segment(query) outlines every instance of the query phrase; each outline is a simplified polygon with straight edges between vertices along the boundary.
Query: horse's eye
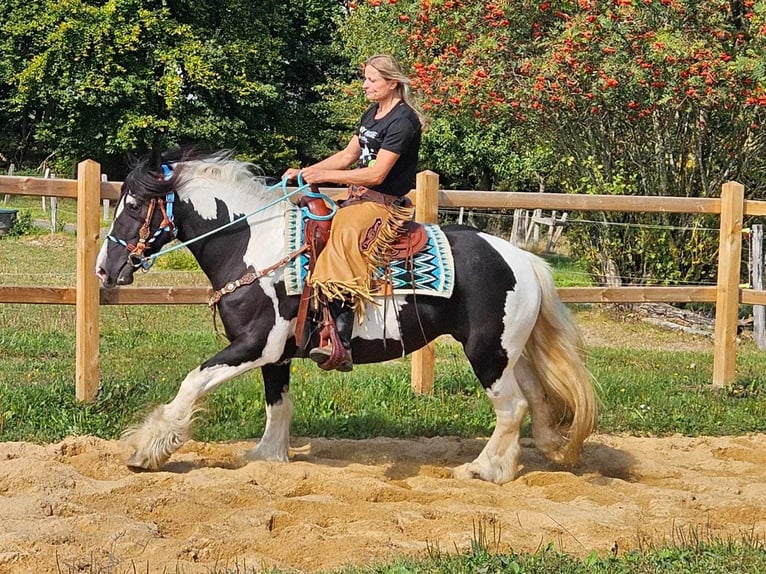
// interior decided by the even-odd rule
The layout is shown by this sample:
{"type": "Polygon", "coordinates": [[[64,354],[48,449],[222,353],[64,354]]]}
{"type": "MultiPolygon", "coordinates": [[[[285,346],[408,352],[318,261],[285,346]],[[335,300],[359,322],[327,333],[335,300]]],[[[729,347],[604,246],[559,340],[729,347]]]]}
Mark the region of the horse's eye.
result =
{"type": "Polygon", "coordinates": [[[125,206],[130,210],[134,212],[138,211],[140,208],[140,203],[135,199],[131,196],[130,195],[126,197],[125,206]]]}

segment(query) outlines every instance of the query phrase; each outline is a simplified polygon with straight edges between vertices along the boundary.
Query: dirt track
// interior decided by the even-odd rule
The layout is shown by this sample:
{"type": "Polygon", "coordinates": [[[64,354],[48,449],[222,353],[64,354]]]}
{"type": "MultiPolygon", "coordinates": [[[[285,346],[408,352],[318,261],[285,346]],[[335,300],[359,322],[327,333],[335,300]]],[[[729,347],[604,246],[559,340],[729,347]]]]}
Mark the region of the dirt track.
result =
{"type": "Polygon", "coordinates": [[[636,547],[640,541],[661,544],[680,532],[739,538],[744,533],[766,536],[766,437],[648,439],[629,437],[594,436],[587,445],[582,463],[570,472],[552,467],[528,443],[523,450],[521,477],[504,486],[452,479],[447,468],[471,460],[480,450],[484,441],[440,438],[411,441],[381,439],[362,441],[316,439],[295,441],[290,464],[255,462],[242,466],[237,456],[252,443],[210,444],[191,442],[175,455],[162,473],[132,474],[124,465],[127,448],[119,442],[88,437],[70,438],[54,446],[0,442],[0,573],[113,572],[208,572],[216,566],[274,566],[310,571],[386,559],[398,554],[424,554],[429,547],[449,551],[468,549],[478,525],[499,540],[499,550],[533,551],[547,543],[582,556],[594,549],[606,553],[616,546],[620,551],[636,547]]]}

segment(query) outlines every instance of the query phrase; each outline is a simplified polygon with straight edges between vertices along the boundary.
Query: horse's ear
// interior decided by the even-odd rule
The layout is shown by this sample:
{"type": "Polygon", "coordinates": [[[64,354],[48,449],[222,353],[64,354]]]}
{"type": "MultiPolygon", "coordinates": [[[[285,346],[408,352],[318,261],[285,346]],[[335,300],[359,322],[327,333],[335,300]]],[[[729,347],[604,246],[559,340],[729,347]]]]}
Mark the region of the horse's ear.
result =
{"type": "Polygon", "coordinates": [[[151,161],[152,171],[159,173],[163,172],[161,166],[163,162],[163,157],[162,150],[157,146],[153,146],[151,154],[151,161]]]}

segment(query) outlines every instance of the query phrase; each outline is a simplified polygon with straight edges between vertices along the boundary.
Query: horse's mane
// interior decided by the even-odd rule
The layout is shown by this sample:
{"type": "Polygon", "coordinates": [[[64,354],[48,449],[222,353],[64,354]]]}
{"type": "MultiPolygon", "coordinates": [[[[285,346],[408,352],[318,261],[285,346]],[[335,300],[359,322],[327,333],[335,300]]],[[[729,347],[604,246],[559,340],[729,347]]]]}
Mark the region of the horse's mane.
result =
{"type": "Polygon", "coordinates": [[[200,152],[194,149],[185,148],[166,151],[162,154],[160,165],[149,155],[140,158],[125,179],[125,188],[131,190],[136,196],[144,198],[161,197],[175,188],[181,187],[193,178],[199,178],[223,182],[251,192],[258,192],[265,188],[266,179],[257,165],[235,159],[235,152],[231,150],[223,150],[212,152],[200,152]],[[172,176],[167,180],[161,165],[166,165],[172,167],[172,176]]]}

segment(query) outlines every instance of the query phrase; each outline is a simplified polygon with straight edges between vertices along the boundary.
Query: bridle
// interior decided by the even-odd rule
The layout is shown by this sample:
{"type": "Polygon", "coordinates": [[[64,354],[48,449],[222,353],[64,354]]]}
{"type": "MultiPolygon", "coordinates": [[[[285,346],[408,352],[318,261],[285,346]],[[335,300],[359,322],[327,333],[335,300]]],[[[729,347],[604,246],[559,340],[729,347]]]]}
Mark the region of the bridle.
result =
{"type": "MultiPolygon", "coordinates": [[[[106,239],[123,246],[129,251],[127,259],[134,269],[140,268],[147,271],[154,262],[154,258],[147,258],[144,253],[157,239],[164,232],[170,233],[173,238],[177,238],[177,229],[174,222],[174,214],[175,192],[171,191],[166,194],[164,199],[157,197],[150,199],[145,219],[139,231],[139,239],[135,245],[112,235],[107,235],[106,239]],[[151,225],[155,210],[159,207],[162,214],[162,220],[157,229],[152,234],[151,225]]],[[[173,175],[170,167],[163,163],[162,168],[164,181],[169,180],[173,175]]]]}
{"type": "Polygon", "coordinates": [[[173,206],[175,198],[175,192],[169,192],[164,199],[160,198],[154,198],[150,201],[145,221],[139,231],[139,239],[137,245],[126,244],[126,248],[130,251],[128,255],[128,260],[134,268],[139,268],[148,269],[151,265],[150,261],[154,261],[144,257],[144,251],[154,243],[161,233],[168,232],[175,238],[178,233],[173,220],[173,206]],[[163,218],[158,228],[152,235],[151,228],[151,222],[154,212],[158,206],[162,214],[163,218]]]}

